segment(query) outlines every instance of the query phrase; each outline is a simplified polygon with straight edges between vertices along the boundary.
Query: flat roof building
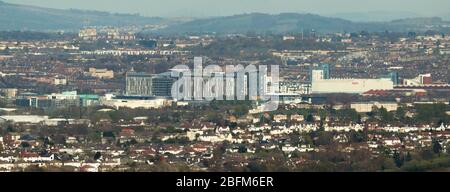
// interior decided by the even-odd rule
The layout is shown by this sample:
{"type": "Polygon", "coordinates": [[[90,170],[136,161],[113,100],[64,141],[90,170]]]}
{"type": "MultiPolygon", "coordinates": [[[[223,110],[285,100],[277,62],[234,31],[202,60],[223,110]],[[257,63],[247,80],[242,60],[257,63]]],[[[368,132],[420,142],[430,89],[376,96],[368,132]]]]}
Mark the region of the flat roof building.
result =
{"type": "Polygon", "coordinates": [[[394,88],[394,84],[391,79],[321,79],[312,81],[312,94],[331,93],[342,93],[357,94],[361,94],[370,90],[391,90],[394,88]]]}

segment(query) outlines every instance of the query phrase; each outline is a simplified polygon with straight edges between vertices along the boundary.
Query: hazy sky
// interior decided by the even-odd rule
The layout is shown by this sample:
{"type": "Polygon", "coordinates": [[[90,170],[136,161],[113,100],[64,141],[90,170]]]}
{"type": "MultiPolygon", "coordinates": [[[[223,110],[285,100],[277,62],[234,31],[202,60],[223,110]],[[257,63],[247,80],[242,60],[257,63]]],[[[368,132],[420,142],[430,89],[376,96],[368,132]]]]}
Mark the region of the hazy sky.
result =
{"type": "Polygon", "coordinates": [[[152,16],[175,17],[193,17],[216,16],[230,15],[244,13],[259,12],[268,13],[291,12],[303,12],[314,13],[324,15],[333,15],[337,13],[368,12],[377,12],[381,11],[386,12],[394,12],[413,13],[419,16],[450,16],[450,0],[2,0],[6,2],[33,5],[56,8],[71,8],[95,10],[124,13],[140,13],[141,15],[152,16]]]}

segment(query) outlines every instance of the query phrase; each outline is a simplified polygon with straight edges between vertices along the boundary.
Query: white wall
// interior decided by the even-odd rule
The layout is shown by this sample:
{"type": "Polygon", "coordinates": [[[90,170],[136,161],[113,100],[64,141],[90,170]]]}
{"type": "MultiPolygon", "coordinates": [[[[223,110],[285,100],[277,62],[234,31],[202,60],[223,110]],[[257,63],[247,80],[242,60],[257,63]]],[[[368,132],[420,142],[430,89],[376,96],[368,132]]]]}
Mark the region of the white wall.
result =
{"type": "Polygon", "coordinates": [[[396,103],[389,103],[371,102],[367,102],[365,103],[353,103],[351,104],[351,108],[356,110],[358,112],[362,113],[367,112],[371,112],[373,107],[375,106],[378,108],[384,107],[387,111],[393,111],[397,110],[398,106],[398,104],[396,103]]]}
{"type": "Polygon", "coordinates": [[[116,99],[112,99],[110,100],[106,100],[102,101],[103,106],[104,105],[113,107],[118,109],[119,108],[123,107],[135,109],[136,108],[148,108],[146,109],[153,108],[160,108],[165,106],[168,105],[169,101],[165,99],[145,100],[124,100],[116,99]]]}
{"type": "Polygon", "coordinates": [[[316,80],[312,82],[312,93],[358,93],[358,94],[366,92],[370,90],[388,90],[393,89],[393,82],[389,79],[326,79],[322,80],[316,80]]]}

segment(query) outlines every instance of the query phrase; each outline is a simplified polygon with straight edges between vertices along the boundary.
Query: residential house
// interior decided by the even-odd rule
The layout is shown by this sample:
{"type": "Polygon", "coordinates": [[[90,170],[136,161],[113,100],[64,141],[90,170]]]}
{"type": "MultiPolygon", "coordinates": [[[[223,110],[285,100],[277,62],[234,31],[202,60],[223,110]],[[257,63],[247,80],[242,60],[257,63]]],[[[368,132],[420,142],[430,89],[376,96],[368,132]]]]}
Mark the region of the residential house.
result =
{"type": "Polygon", "coordinates": [[[304,120],[304,116],[302,115],[295,114],[290,116],[291,120],[292,121],[299,122],[303,122],[304,120]]]}
{"type": "Polygon", "coordinates": [[[287,115],[280,114],[278,115],[274,115],[274,118],[273,118],[275,122],[280,122],[287,121],[288,120],[287,115]]]}

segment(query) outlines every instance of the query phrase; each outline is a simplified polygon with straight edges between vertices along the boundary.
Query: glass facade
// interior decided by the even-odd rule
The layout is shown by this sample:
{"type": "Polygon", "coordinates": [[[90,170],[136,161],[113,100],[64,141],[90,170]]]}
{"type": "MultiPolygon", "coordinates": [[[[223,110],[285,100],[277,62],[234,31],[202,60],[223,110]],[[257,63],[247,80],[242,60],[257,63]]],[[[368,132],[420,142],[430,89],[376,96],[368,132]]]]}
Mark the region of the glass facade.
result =
{"type": "Polygon", "coordinates": [[[136,96],[159,97],[171,97],[171,92],[172,86],[176,79],[170,77],[170,73],[156,74],[156,75],[145,73],[137,73],[133,72],[127,74],[126,81],[126,96],[136,96]]]}
{"type": "Polygon", "coordinates": [[[151,96],[153,95],[152,90],[153,77],[151,74],[145,73],[141,73],[129,72],[131,73],[127,73],[126,80],[126,95],[131,96],[151,96]]]}

